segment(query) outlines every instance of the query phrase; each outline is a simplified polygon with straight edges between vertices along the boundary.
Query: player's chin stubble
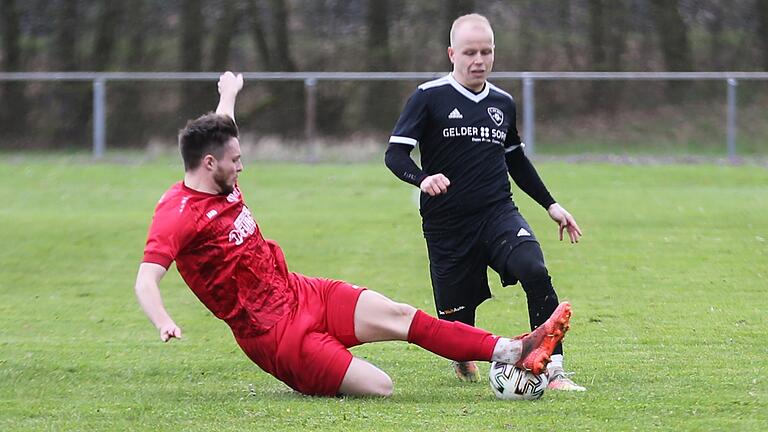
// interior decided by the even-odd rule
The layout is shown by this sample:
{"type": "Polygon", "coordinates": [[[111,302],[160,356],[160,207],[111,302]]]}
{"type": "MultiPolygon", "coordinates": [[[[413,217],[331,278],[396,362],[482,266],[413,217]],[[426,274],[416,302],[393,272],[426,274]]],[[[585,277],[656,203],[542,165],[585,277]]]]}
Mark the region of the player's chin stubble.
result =
{"type": "Polygon", "coordinates": [[[227,195],[233,192],[234,188],[234,181],[233,184],[229,184],[225,179],[215,179],[215,181],[220,190],[222,195],[227,195]]]}

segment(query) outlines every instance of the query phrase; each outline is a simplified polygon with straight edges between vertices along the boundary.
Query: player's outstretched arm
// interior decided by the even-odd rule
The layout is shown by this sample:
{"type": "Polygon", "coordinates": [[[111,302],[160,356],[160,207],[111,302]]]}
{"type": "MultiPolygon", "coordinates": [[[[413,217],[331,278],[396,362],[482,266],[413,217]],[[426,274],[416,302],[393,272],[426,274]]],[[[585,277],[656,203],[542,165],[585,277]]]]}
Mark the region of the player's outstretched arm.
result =
{"type": "Polygon", "coordinates": [[[160,293],[159,286],[160,281],[167,271],[163,266],[152,263],[142,263],[139,268],[135,286],[135,290],[138,301],[147,316],[159,331],[161,340],[165,343],[172,338],[181,338],[181,330],[170,317],[164,307],[160,293]]]}
{"type": "Polygon", "coordinates": [[[220,95],[220,99],[215,113],[222,115],[226,115],[235,120],[235,115],[234,110],[236,98],[238,93],[243,88],[243,77],[241,73],[236,75],[233,73],[228,71],[220,76],[218,83],[218,90],[220,95]]]}

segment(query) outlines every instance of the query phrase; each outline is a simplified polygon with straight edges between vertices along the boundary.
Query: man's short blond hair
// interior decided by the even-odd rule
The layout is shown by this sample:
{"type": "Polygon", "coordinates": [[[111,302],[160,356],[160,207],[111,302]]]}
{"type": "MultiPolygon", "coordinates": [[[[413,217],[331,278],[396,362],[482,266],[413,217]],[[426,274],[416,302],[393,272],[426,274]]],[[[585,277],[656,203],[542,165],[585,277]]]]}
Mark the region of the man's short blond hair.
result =
{"type": "Polygon", "coordinates": [[[455,34],[458,28],[462,25],[470,23],[482,24],[487,26],[491,33],[491,42],[494,43],[493,31],[491,25],[489,21],[485,16],[475,13],[467,14],[456,18],[452,24],[450,31],[450,46],[453,47],[455,43],[455,34]]]}

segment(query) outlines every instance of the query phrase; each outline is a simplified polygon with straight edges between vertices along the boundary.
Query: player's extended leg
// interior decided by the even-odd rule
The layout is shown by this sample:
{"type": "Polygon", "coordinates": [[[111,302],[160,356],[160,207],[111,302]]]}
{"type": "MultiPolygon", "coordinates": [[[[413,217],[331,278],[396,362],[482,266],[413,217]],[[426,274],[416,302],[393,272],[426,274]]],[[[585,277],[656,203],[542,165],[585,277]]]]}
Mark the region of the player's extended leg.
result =
{"type": "MultiPolygon", "coordinates": [[[[564,303],[553,313],[551,318],[536,330],[525,336],[513,339],[498,337],[484,330],[458,322],[451,322],[437,319],[407,304],[397,303],[374,291],[366,290],[359,296],[354,315],[356,338],[362,343],[392,340],[408,341],[443,357],[458,361],[479,360],[512,363],[538,374],[542,372],[554,348],[568,329],[571,312],[569,304],[564,303]]],[[[368,373],[385,374],[373,366],[358,359],[351,366],[344,379],[342,389],[349,389],[357,394],[385,394],[392,391],[387,384],[391,382],[388,376],[375,384],[367,385],[368,373]]]]}
{"type": "MultiPolygon", "coordinates": [[[[559,303],[558,298],[547,270],[540,245],[536,242],[524,242],[513,249],[507,258],[506,271],[519,280],[526,293],[531,329],[535,329],[546,321],[557,307],[559,303]]],[[[562,390],[583,391],[586,389],[574,383],[571,379],[567,377],[563,369],[563,351],[562,344],[558,344],[554,349],[552,362],[548,367],[548,373],[550,377],[550,388],[562,390]]]]}

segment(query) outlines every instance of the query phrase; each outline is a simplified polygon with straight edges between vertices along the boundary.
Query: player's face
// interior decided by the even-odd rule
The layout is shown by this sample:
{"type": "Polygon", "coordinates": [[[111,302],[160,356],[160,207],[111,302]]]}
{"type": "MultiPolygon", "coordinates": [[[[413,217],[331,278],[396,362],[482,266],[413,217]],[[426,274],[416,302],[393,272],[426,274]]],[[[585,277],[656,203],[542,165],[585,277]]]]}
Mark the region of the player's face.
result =
{"type": "Polygon", "coordinates": [[[243,169],[243,165],[241,159],[241,152],[238,138],[233,137],[227,143],[221,158],[216,159],[216,166],[213,172],[213,179],[222,194],[228,194],[232,192],[237,182],[238,176],[243,169]]]}
{"type": "Polygon", "coordinates": [[[454,36],[454,45],[448,48],[448,54],[453,66],[453,77],[461,84],[475,91],[481,91],[492,68],[494,59],[493,31],[486,25],[475,23],[467,23],[456,29],[454,36]]]}

